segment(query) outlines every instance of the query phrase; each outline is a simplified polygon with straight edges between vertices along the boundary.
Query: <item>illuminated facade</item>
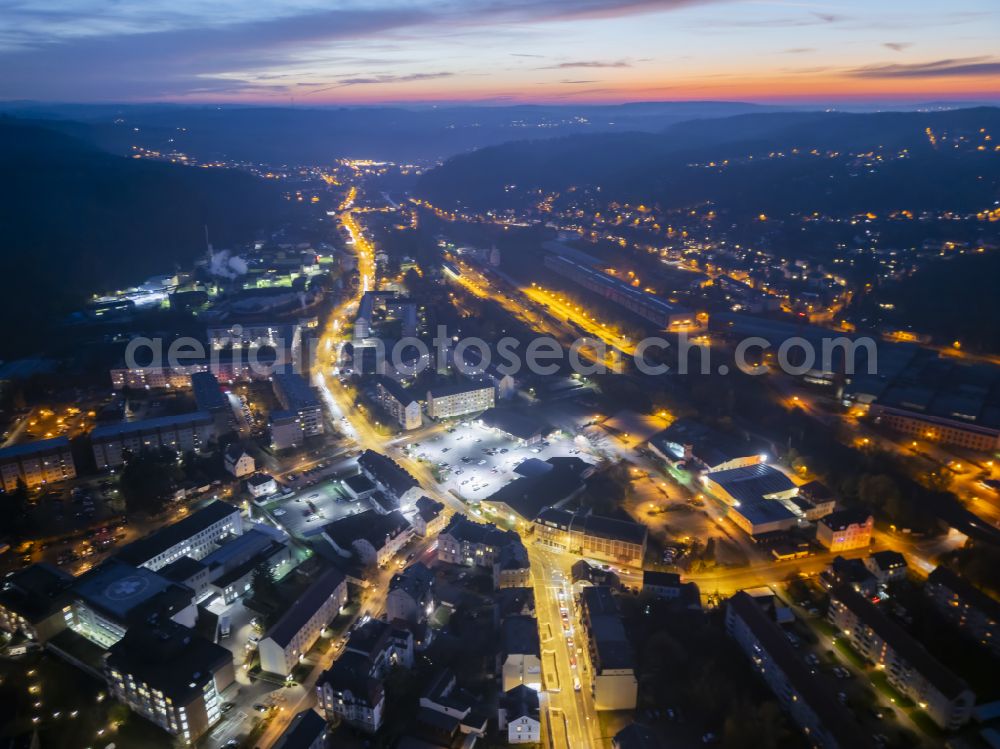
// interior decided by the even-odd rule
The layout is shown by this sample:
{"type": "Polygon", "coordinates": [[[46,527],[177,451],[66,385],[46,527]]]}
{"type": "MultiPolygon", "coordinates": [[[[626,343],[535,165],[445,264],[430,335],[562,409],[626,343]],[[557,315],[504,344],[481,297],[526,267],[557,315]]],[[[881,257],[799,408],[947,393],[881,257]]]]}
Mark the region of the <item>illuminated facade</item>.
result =
{"type": "Polygon", "coordinates": [[[29,489],[43,485],[76,478],[76,469],[69,441],[66,437],[56,437],[49,439],[14,445],[0,449],[0,472],[4,491],[13,492],[21,481],[29,489]]]}

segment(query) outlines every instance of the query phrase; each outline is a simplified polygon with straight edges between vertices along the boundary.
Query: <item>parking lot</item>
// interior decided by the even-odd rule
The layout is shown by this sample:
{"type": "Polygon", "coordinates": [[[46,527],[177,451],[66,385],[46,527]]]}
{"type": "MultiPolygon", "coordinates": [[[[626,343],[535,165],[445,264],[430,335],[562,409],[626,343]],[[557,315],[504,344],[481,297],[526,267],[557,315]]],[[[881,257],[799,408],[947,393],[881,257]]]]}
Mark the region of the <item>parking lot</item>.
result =
{"type": "Polygon", "coordinates": [[[522,445],[497,431],[474,423],[462,423],[423,441],[405,445],[404,449],[412,456],[437,467],[444,488],[463,497],[466,501],[476,501],[487,497],[517,477],[513,469],[529,457],[544,460],[557,456],[562,457],[576,456],[588,462],[595,462],[595,458],[581,444],[558,433],[553,433],[543,442],[533,445],[522,445]]]}
{"type": "Polygon", "coordinates": [[[280,496],[267,503],[264,508],[278,526],[294,537],[303,538],[318,533],[325,525],[349,515],[369,509],[370,505],[366,500],[351,501],[349,496],[343,489],[340,479],[328,479],[285,495],[280,496]]]}

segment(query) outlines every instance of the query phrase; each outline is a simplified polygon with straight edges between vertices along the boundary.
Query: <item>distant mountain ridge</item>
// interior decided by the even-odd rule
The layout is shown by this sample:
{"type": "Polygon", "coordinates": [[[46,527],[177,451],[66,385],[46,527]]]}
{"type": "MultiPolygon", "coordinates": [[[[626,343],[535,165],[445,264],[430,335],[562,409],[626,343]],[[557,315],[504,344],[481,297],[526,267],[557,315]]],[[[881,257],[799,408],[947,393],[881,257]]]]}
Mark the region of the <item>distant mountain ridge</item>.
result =
{"type": "Polygon", "coordinates": [[[975,135],[981,127],[1000,136],[1000,108],[984,107],[953,111],[850,114],[833,112],[763,113],[677,123],[658,133],[617,133],[505,144],[454,157],[420,178],[417,194],[445,206],[500,208],[515,206],[533,188],[559,192],[574,187],[601,187],[607,200],[640,201],[675,208],[710,200],[734,212],[772,210],[784,213],[805,211],[895,209],[982,209],[996,198],[1000,157],[951,148],[952,142],[931,143],[943,135],[975,135]],[[767,158],[771,152],[789,154],[794,150],[838,153],[876,151],[889,155],[905,151],[907,157],[880,161],[877,169],[857,169],[843,159],[767,158]],[[755,153],[757,161],[740,161],[755,153]],[[720,168],[704,168],[715,161],[720,168]]]}
{"type": "Polygon", "coordinates": [[[235,107],[163,105],[0,105],[0,109],[25,117],[46,118],[47,125],[89,139],[107,149],[123,153],[133,144],[160,151],[174,149],[202,158],[240,160],[278,164],[324,164],[340,158],[430,162],[491,145],[530,138],[545,138],[594,132],[659,131],[675,123],[694,118],[724,117],[747,112],[777,111],[781,108],[736,102],[641,102],[617,105],[488,105],[336,107],[235,107]]]}

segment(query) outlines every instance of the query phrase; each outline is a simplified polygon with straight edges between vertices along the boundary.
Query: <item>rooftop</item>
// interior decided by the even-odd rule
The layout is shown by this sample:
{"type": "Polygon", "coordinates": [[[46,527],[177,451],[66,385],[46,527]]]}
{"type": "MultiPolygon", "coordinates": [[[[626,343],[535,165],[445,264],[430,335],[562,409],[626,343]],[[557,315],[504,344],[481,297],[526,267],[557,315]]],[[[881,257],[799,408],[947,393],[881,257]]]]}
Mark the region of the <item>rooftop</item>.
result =
{"type": "Polygon", "coordinates": [[[740,503],[749,503],[756,502],[767,496],[787,492],[795,489],[795,485],[783,472],[765,463],[759,463],[753,465],[713,472],[706,475],[707,479],[717,484],[740,503]]]}
{"type": "Polygon", "coordinates": [[[208,425],[214,423],[210,414],[206,411],[196,411],[184,414],[165,416],[130,422],[122,422],[97,426],[90,433],[90,440],[97,441],[114,439],[126,436],[126,435],[157,432],[165,429],[183,427],[191,425],[208,425]]]}
{"type": "Polygon", "coordinates": [[[444,382],[435,384],[428,389],[428,397],[437,398],[450,396],[468,392],[473,392],[488,389],[493,390],[493,384],[487,380],[475,379],[466,379],[455,382],[444,382]]]}
{"type": "Polygon", "coordinates": [[[302,375],[295,373],[275,373],[273,377],[273,383],[275,388],[281,391],[289,410],[297,411],[302,409],[319,408],[320,404],[317,395],[306,379],[302,375]]]}
{"type": "Polygon", "coordinates": [[[389,588],[390,593],[396,590],[401,590],[405,592],[418,602],[424,598],[433,586],[434,576],[432,571],[420,561],[407,567],[404,571],[393,576],[390,581],[389,588]]]}
{"type": "Polygon", "coordinates": [[[132,626],[122,639],[110,648],[107,660],[107,668],[129,675],[153,688],[162,691],[165,697],[184,705],[200,694],[205,685],[213,679],[214,673],[232,662],[232,655],[227,649],[199,636],[186,627],[167,621],[154,626],[132,626]]]}
{"type": "Polygon", "coordinates": [[[928,577],[928,583],[934,585],[940,585],[951,591],[969,605],[979,610],[996,621],[1000,621],[1000,602],[973,585],[950,569],[939,565],[928,577]]]}
{"type": "Polygon", "coordinates": [[[8,446],[0,449],[0,461],[8,460],[30,455],[35,455],[47,452],[67,450],[71,447],[69,440],[65,435],[53,438],[21,443],[8,446]]]}
{"type": "Polygon", "coordinates": [[[199,410],[205,411],[224,410],[229,409],[229,404],[215,375],[210,372],[196,372],[190,376],[193,393],[199,410]]]}
{"type": "Polygon", "coordinates": [[[368,705],[374,706],[382,699],[383,689],[381,682],[371,675],[372,663],[366,655],[352,651],[345,651],[333,664],[329,669],[322,674],[317,682],[318,686],[327,685],[336,692],[349,692],[357,699],[364,699],[368,705]]]}
{"type": "MultiPolygon", "coordinates": [[[[572,496],[585,487],[583,475],[593,467],[576,457],[571,458],[551,458],[547,461],[534,461],[543,464],[547,463],[551,467],[543,472],[535,473],[533,464],[529,475],[523,475],[499,489],[483,501],[493,503],[504,503],[524,519],[534,519],[542,508],[556,504],[572,496]]],[[[516,470],[523,474],[522,463],[516,470]]]]}
{"type": "Polygon", "coordinates": [[[536,619],[532,617],[523,615],[512,615],[503,620],[501,624],[501,646],[503,654],[520,654],[541,656],[538,628],[536,619]]]}
{"type": "Polygon", "coordinates": [[[405,406],[420,400],[410,389],[405,387],[399,382],[390,377],[380,375],[375,378],[377,385],[384,389],[387,393],[400,403],[405,406]]]}
{"type": "Polygon", "coordinates": [[[677,459],[685,458],[685,448],[689,448],[693,457],[708,466],[715,466],[732,459],[758,454],[762,449],[749,441],[727,433],[721,432],[693,419],[679,418],[668,427],[650,438],[649,442],[662,452],[670,454],[677,459]]]}
{"type": "Polygon", "coordinates": [[[344,576],[338,569],[330,568],[321,574],[295,601],[265,635],[281,647],[287,646],[295,636],[345,580],[344,576]]]}
{"type": "Polygon", "coordinates": [[[153,614],[173,614],[191,604],[194,593],[185,586],[174,583],[161,575],[143,567],[136,567],[112,557],[99,566],[90,570],[78,578],[73,587],[74,593],[89,606],[120,622],[127,623],[142,620],[153,614]]]}
{"type": "Polygon", "coordinates": [[[681,578],[679,574],[675,573],[646,570],[643,573],[643,587],[650,585],[664,587],[679,587],[681,584],[681,578]]]}
{"type": "Polygon", "coordinates": [[[548,431],[545,423],[531,416],[508,408],[496,407],[487,410],[480,417],[480,421],[486,426],[497,429],[518,439],[529,440],[548,431]]]}
{"type": "Polygon", "coordinates": [[[867,509],[857,508],[851,508],[834,512],[818,521],[833,530],[838,531],[844,530],[852,525],[864,525],[872,519],[871,513],[867,509]]]}
{"type": "Polygon", "coordinates": [[[323,533],[329,537],[337,547],[345,551],[350,549],[353,542],[357,540],[366,540],[376,549],[382,549],[388,539],[394,538],[410,527],[408,522],[398,510],[382,515],[373,510],[368,510],[348,516],[324,526],[323,533]]]}
{"type": "Polygon", "coordinates": [[[471,544],[481,544],[498,548],[511,541],[513,536],[519,538],[511,531],[501,530],[492,524],[477,523],[468,519],[465,515],[455,513],[442,533],[449,535],[459,542],[471,544]]]}
{"type": "Polygon", "coordinates": [[[116,555],[118,559],[136,565],[142,565],[166,551],[195,536],[202,531],[232,516],[237,516],[241,513],[238,508],[221,501],[213,501],[212,503],[177,522],[164,527],[145,537],[123,547],[116,555]]]}
{"type": "Polygon", "coordinates": [[[400,497],[410,489],[419,487],[419,484],[414,477],[393,460],[387,456],[369,449],[364,451],[358,460],[359,466],[387,489],[400,497]]]}
{"type": "Polygon", "coordinates": [[[16,612],[31,621],[37,622],[62,609],[65,604],[67,592],[74,582],[74,578],[56,567],[45,563],[39,563],[15,572],[5,580],[0,591],[0,604],[16,612]]]}
{"type": "Polygon", "coordinates": [[[307,709],[297,714],[286,729],[272,746],[272,749],[310,749],[315,743],[319,737],[327,732],[327,722],[319,713],[311,709],[307,709]]]}

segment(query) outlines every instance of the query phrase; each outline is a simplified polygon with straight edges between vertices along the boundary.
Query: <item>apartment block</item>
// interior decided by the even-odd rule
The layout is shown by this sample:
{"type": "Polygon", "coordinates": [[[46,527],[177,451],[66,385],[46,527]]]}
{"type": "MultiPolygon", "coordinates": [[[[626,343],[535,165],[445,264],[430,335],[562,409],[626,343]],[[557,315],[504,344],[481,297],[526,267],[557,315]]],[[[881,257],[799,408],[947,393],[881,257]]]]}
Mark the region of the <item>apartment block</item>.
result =
{"type": "Polygon", "coordinates": [[[13,492],[21,481],[29,489],[43,485],[76,478],[76,468],[68,438],[62,436],[48,439],[13,445],[0,449],[0,477],[4,491],[13,492]]]}
{"type": "Polygon", "coordinates": [[[96,464],[101,469],[117,468],[124,463],[126,453],[137,453],[143,450],[165,447],[180,453],[203,451],[216,436],[215,420],[209,412],[197,411],[192,413],[98,426],[89,433],[96,464]]]}
{"type": "Polygon", "coordinates": [[[805,666],[777,624],[769,616],[759,602],[746,592],[740,591],[728,601],[726,616],[726,632],[734,639],[796,725],[805,733],[810,744],[821,749],[852,749],[872,746],[872,742],[850,714],[805,666]]]}
{"type": "Polygon", "coordinates": [[[828,614],[829,621],[849,639],[853,648],[867,661],[884,670],[891,685],[916,703],[943,729],[956,730],[969,721],[976,698],[966,683],[931,655],[903,629],[851,587],[842,585],[832,589],[828,614]]]}

